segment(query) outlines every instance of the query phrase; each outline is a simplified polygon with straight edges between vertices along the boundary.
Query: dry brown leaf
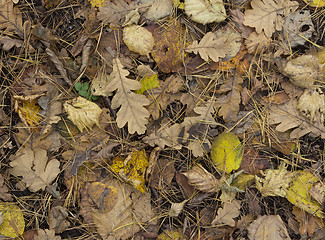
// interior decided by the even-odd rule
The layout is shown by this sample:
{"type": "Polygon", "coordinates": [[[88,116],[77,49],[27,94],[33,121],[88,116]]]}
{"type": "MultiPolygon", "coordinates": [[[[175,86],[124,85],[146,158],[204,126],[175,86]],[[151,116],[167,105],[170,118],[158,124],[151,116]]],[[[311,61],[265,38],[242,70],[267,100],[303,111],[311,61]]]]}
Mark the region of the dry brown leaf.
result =
{"type": "Polygon", "coordinates": [[[211,223],[211,225],[227,225],[233,227],[235,227],[235,220],[232,218],[235,218],[239,216],[240,212],[240,202],[236,200],[235,200],[230,203],[225,202],[223,205],[223,207],[218,209],[217,215],[211,223]]]}
{"type": "Polygon", "coordinates": [[[108,84],[109,84],[112,79],[108,73],[107,75],[106,68],[104,67],[102,67],[97,73],[96,77],[92,80],[91,89],[92,94],[96,96],[104,96],[104,97],[113,95],[112,94],[112,92],[107,89],[108,84]]]}
{"type": "Polygon", "coordinates": [[[309,119],[308,119],[300,114],[297,109],[297,101],[291,98],[287,103],[280,105],[271,105],[269,112],[269,124],[278,124],[275,129],[280,132],[285,132],[289,130],[293,129],[290,134],[290,138],[299,138],[307,134],[311,134],[313,136],[321,136],[321,138],[325,138],[325,128],[323,123],[319,114],[316,114],[315,118],[313,123],[310,123],[309,119]]]}
{"type": "Polygon", "coordinates": [[[243,79],[239,76],[235,76],[235,77],[227,79],[225,83],[221,85],[221,86],[217,92],[220,93],[226,93],[226,95],[223,95],[216,99],[216,106],[219,108],[218,115],[223,117],[223,118],[226,122],[235,121],[238,119],[237,114],[239,110],[239,106],[241,101],[241,94],[242,88],[241,83],[242,85],[243,79]]]}
{"type": "Polygon", "coordinates": [[[48,161],[47,152],[43,149],[37,149],[33,150],[28,148],[23,148],[17,152],[11,159],[10,165],[12,168],[10,171],[11,174],[15,176],[23,176],[22,180],[33,193],[41,189],[43,190],[49,185],[50,185],[60,172],[59,165],[60,167],[60,162],[55,159],[48,161]]]}
{"type": "Polygon", "coordinates": [[[0,36],[0,44],[3,44],[2,49],[5,51],[9,51],[12,47],[16,46],[18,48],[22,46],[23,45],[23,41],[21,40],[16,39],[8,37],[9,36],[0,36]]]}
{"type": "Polygon", "coordinates": [[[247,38],[253,31],[253,29],[244,25],[243,23],[244,19],[244,13],[238,8],[234,9],[230,9],[230,14],[232,19],[236,26],[240,31],[243,38],[247,38]]]}
{"type": "Polygon", "coordinates": [[[118,58],[113,61],[113,71],[110,76],[112,79],[108,85],[106,89],[112,92],[116,90],[116,92],[112,100],[112,108],[115,109],[121,107],[117,113],[117,117],[116,121],[119,128],[122,128],[128,122],[128,131],[132,134],[136,132],[139,134],[143,134],[146,130],[146,125],[148,121],[149,114],[148,110],[143,107],[150,103],[148,99],[143,95],[132,92],[132,90],[137,90],[141,88],[141,83],[137,81],[128,78],[125,76],[129,75],[129,71],[124,68],[118,58]]]}
{"type": "Polygon", "coordinates": [[[11,32],[15,32],[16,33],[22,37],[24,36],[23,24],[22,19],[22,14],[20,10],[15,6],[11,0],[2,0],[0,6],[0,29],[4,29],[11,32]]]}
{"type": "Polygon", "coordinates": [[[189,46],[186,49],[187,52],[193,52],[196,54],[200,54],[201,58],[206,61],[210,59],[215,62],[219,62],[219,58],[224,58],[226,55],[230,50],[230,46],[226,43],[227,39],[223,37],[219,38],[217,38],[213,32],[209,32],[205,34],[205,36],[200,40],[199,44],[196,40],[189,46]]]}
{"type": "Polygon", "coordinates": [[[211,193],[218,192],[220,189],[221,185],[218,179],[217,179],[203,167],[201,165],[197,164],[190,170],[187,172],[181,174],[185,175],[188,179],[188,183],[193,186],[197,189],[201,191],[211,193]]]}
{"type": "MultiPolygon", "coordinates": [[[[172,181],[176,171],[174,166],[174,162],[169,159],[163,158],[159,158],[155,164],[152,168],[150,175],[149,182],[150,186],[153,187],[157,189],[163,189],[167,187],[172,181]]],[[[147,171],[148,173],[148,168],[147,171]]]]}
{"type": "Polygon", "coordinates": [[[152,20],[156,20],[160,19],[169,15],[173,9],[174,5],[173,0],[155,0],[149,9],[145,16],[147,19],[152,20]]]}
{"type": "Polygon", "coordinates": [[[168,214],[171,217],[176,217],[180,214],[184,207],[184,206],[188,200],[185,200],[179,203],[172,203],[168,214]]]}
{"type": "Polygon", "coordinates": [[[56,234],[61,233],[67,229],[70,225],[70,223],[67,219],[69,215],[65,207],[60,206],[55,206],[51,208],[48,215],[48,221],[49,227],[50,229],[55,231],[56,234]]]}
{"type": "Polygon", "coordinates": [[[266,240],[264,239],[273,240],[286,240],[291,239],[288,233],[285,225],[279,215],[268,215],[270,216],[264,215],[266,216],[259,216],[256,220],[251,223],[247,229],[248,229],[248,236],[250,240],[266,240]]]}
{"type": "MultiPolygon", "coordinates": [[[[8,193],[9,190],[7,186],[5,185],[4,178],[1,174],[0,177],[0,199],[4,200],[5,201],[12,201],[13,199],[10,193],[8,193]]],[[[1,226],[1,222],[0,224],[1,226]]]]}
{"type": "Polygon", "coordinates": [[[99,118],[102,112],[102,111],[97,104],[90,101],[80,96],[76,98],[71,100],[66,101],[63,106],[64,106],[65,111],[69,114],[68,118],[76,125],[81,132],[83,132],[83,128],[87,130],[92,128],[95,124],[99,127],[99,118]]]}
{"type": "Polygon", "coordinates": [[[252,53],[260,54],[269,49],[271,45],[272,41],[272,39],[265,36],[264,32],[262,32],[259,34],[255,32],[252,32],[245,41],[245,44],[249,53],[254,54],[252,53]]]}
{"type": "Polygon", "coordinates": [[[295,11],[299,6],[296,1],[282,0],[252,0],[251,5],[253,9],[246,10],[245,13],[244,25],[256,28],[256,31],[259,35],[264,29],[264,32],[267,37],[271,37],[275,30],[281,31],[285,17],[289,15],[289,13],[295,11]]]}
{"type": "Polygon", "coordinates": [[[293,208],[292,212],[295,216],[296,220],[299,222],[299,232],[301,235],[305,235],[306,233],[311,237],[314,233],[317,228],[323,228],[324,226],[323,220],[322,219],[312,215],[313,214],[308,213],[301,209],[295,206],[293,206],[293,208]]]}
{"type": "Polygon", "coordinates": [[[45,229],[40,229],[36,232],[38,233],[34,236],[34,240],[61,240],[61,237],[59,236],[55,236],[55,233],[53,229],[49,230],[47,229],[43,230],[45,229]]]}

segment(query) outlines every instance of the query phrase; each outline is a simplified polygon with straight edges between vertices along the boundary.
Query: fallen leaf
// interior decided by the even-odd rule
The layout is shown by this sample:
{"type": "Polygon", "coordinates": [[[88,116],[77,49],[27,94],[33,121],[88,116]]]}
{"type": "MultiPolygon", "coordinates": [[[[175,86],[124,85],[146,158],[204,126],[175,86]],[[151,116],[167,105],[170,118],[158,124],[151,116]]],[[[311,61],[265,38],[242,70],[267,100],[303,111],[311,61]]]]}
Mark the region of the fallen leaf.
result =
{"type": "Polygon", "coordinates": [[[253,54],[260,54],[266,51],[271,47],[272,39],[265,36],[264,32],[258,33],[255,32],[251,33],[245,41],[245,45],[246,45],[248,53],[253,54]]]}
{"type": "Polygon", "coordinates": [[[174,166],[174,162],[169,159],[163,158],[159,158],[155,164],[150,175],[149,182],[150,186],[155,188],[158,189],[163,189],[171,183],[175,174],[176,171],[174,166]]]}
{"type": "Polygon", "coordinates": [[[272,0],[254,0],[250,3],[253,9],[249,9],[245,11],[245,18],[243,23],[247,26],[254,27],[259,35],[264,29],[264,32],[267,37],[271,37],[275,30],[282,31],[283,20],[281,20],[290,14],[288,13],[295,11],[299,6],[296,1],[282,0],[278,1],[272,0]]]}
{"type": "Polygon", "coordinates": [[[128,182],[135,188],[140,191],[144,193],[146,191],[145,188],[145,177],[144,179],[146,169],[147,169],[149,163],[144,149],[141,151],[134,151],[124,160],[118,157],[113,159],[113,163],[111,167],[124,181],[128,182]]]}
{"type": "Polygon", "coordinates": [[[206,24],[214,22],[221,22],[225,20],[226,18],[226,13],[223,1],[221,0],[202,0],[204,1],[198,0],[185,0],[184,5],[185,13],[194,21],[199,23],[206,24]]]}
{"type": "Polygon", "coordinates": [[[179,216],[179,215],[183,209],[184,207],[184,206],[188,200],[185,200],[179,203],[172,203],[169,211],[168,214],[171,217],[175,217],[179,216]]]}
{"type": "Polygon", "coordinates": [[[90,182],[92,183],[87,183],[86,188],[88,191],[88,195],[93,202],[97,207],[99,210],[108,212],[112,210],[117,202],[117,199],[118,193],[116,188],[112,186],[107,186],[103,183],[99,182],[90,182]]]}
{"type": "Polygon", "coordinates": [[[15,238],[23,234],[25,228],[25,224],[24,217],[22,211],[17,205],[10,203],[6,203],[2,202],[4,203],[0,203],[0,212],[2,216],[3,214],[3,220],[1,224],[0,225],[0,234],[10,238],[15,238]]]}
{"type": "Polygon", "coordinates": [[[219,208],[216,216],[212,222],[211,223],[212,227],[214,225],[227,225],[233,227],[235,227],[235,223],[236,225],[234,218],[238,217],[240,213],[240,202],[236,200],[235,200],[230,203],[225,202],[222,208],[219,208]]]}
{"type": "Polygon", "coordinates": [[[263,197],[272,196],[278,196],[285,197],[286,195],[286,190],[288,189],[295,174],[294,172],[288,172],[285,167],[282,163],[277,170],[269,169],[264,172],[262,170],[261,173],[263,177],[261,178],[257,176],[255,176],[256,182],[256,187],[261,193],[263,197]]]}
{"type": "Polygon", "coordinates": [[[89,2],[91,3],[92,7],[101,7],[105,5],[105,0],[90,0],[89,2]]]}
{"type": "Polygon", "coordinates": [[[303,0],[307,5],[308,3],[308,6],[316,7],[316,8],[320,7],[324,7],[325,5],[325,1],[323,0],[303,0]]]}
{"type": "Polygon", "coordinates": [[[234,8],[236,9],[230,9],[230,12],[231,18],[235,24],[236,26],[240,31],[243,38],[247,38],[253,31],[253,29],[243,24],[244,20],[244,13],[238,8],[234,8]]]}
{"type": "Polygon", "coordinates": [[[160,83],[158,79],[158,75],[156,73],[155,75],[147,76],[146,76],[140,80],[140,82],[142,85],[142,87],[138,90],[135,91],[135,93],[140,94],[142,94],[146,91],[151,90],[155,88],[159,88],[160,87],[160,83]]]}
{"type": "Polygon", "coordinates": [[[50,185],[60,172],[60,161],[53,159],[48,162],[47,151],[43,149],[37,149],[33,150],[28,148],[23,148],[17,152],[11,159],[10,165],[12,168],[10,171],[11,174],[15,176],[23,176],[22,180],[33,193],[41,189],[43,190],[49,185],[50,185]]]}
{"type": "Polygon", "coordinates": [[[213,142],[211,150],[211,158],[213,163],[219,171],[224,172],[230,173],[232,170],[236,170],[240,167],[242,159],[242,147],[241,143],[238,138],[234,133],[229,132],[229,133],[225,132],[217,136],[217,137],[213,142]]]}
{"type": "Polygon", "coordinates": [[[310,172],[302,171],[297,171],[297,173],[292,182],[291,186],[288,188],[286,196],[287,200],[296,206],[304,210],[309,213],[318,217],[323,218],[323,213],[321,205],[317,202],[311,198],[309,191],[315,183],[319,181],[319,179],[311,173],[310,172]]]}
{"type": "Polygon", "coordinates": [[[181,173],[184,175],[188,178],[188,183],[193,186],[197,189],[201,191],[211,193],[218,192],[220,189],[220,183],[218,179],[217,179],[203,167],[201,165],[197,164],[192,168],[192,169],[187,172],[181,173]]]}
{"type": "Polygon", "coordinates": [[[157,238],[157,239],[162,240],[185,240],[188,238],[183,234],[182,229],[173,229],[171,230],[164,230],[164,232],[160,234],[157,238]]]}
{"type": "Polygon", "coordinates": [[[248,228],[247,227],[248,232],[248,236],[250,240],[266,240],[264,239],[273,240],[287,240],[291,239],[289,235],[285,225],[279,215],[268,215],[263,216],[260,216],[250,224],[248,228]]]}
{"type": "Polygon", "coordinates": [[[24,31],[23,27],[22,14],[19,8],[15,6],[11,0],[2,0],[0,6],[0,29],[2,29],[7,30],[7,31],[16,33],[22,37],[24,36],[24,31]]]}
{"type": "Polygon", "coordinates": [[[183,67],[184,54],[181,50],[184,45],[184,37],[185,33],[184,30],[179,22],[175,21],[176,22],[170,22],[165,26],[156,26],[158,25],[151,26],[152,30],[148,28],[153,34],[154,39],[156,44],[152,52],[152,57],[157,64],[158,67],[163,73],[176,72],[183,67]]]}
{"type": "Polygon", "coordinates": [[[118,58],[113,61],[113,71],[110,76],[112,79],[110,83],[108,84],[107,89],[112,92],[116,90],[116,92],[112,100],[112,108],[115,109],[121,107],[117,113],[116,121],[119,128],[122,128],[128,122],[128,129],[129,133],[133,134],[134,132],[138,132],[138,134],[143,134],[146,130],[146,125],[148,121],[149,113],[147,109],[143,107],[149,104],[149,100],[145,96],[132,92],[132,90],[137,90],[141,88],[141,84],[137,81],[128,78],[125,76],[129,75],[129,71],[123,68],[122,64],[120,62],[118,58]]]}
{"type": "Polygon", "coordinates": [[[223,119],[227,122],[233,121],[237,121],[237,114],[239,111],[239,106],[241,102],[241,98],[242,84],[243,80],[240,76],[236,76],[234,77],[228,78],[225,83],[222,84],[217,92],[220,93],[225,93],[225,95],[222,95],[216,99],[216,106],[219,108],[218,115],[223,117],[223,119]]]}
{"type": "Polygon", "coordinates": [[[201,42],[195,41],[185,49],[188,52],[194,52],[195,54],[199,53],[202,59],[206,61],[210,59],[215,62],[219,62],[219,58],[224,58],[229,51],[230,49],[229,45],[226,43],[227,39],[223,37],[219,38],[217,38],[213,32],[209,32],[204,35],[204,37],[199,41],[201,42]]]}
{"type": "Polygon", "coordinates": [[[70,226],[70,222],[67,219],[69,215],[67,209],[61,206],[54,206],[49,210],[48,219],[49,228],[54,230],[56,234],[61,233],[66,230],[70,226]]]}
{"type": "Polygon", "coordinates": [[[39,229],[34,237],[34,240],[45,240],[43,239],[50,240],[61,240],[61,237],[59,236],[55,236],[55,231],[52,229],[48,230],[50,229],[39,229]]]}
{"type": "Polygon", "coordinates": [[[154,21],[152,20],[157,20],[165,17],[169,15],[173,9],[174,5],[173,0],[155,0],[149,9],[146,15],[144,16],[148,19],[154,21]]]}
{"type": "Polygon", "coordinates": [[[10,193],[9,192],[8,194],[9,188],[5,185],[4,178],[0,173],[0,199],[1,199],[5,201],[12,201],[13,199],[10,193]]]}
{"type": "Polygon", "coordinates": [[[130,25],[132,26],[128,26],[123,29],[123,40],[127,46],[128,46],[129,50],[140,54],[140,55],[144,55],[148,57],[149,59],[149,54],[152,50],[155,44],[155,41],[153,37],[152,33],[145,28],[140,26],[134,25],[130,25]]]}
{"type": "Polygon", "coordinates": [[[80,96],[79,97],[66,101],[63,106],[65,110],[68,114],[68,119],[70,119],[78,128],[82,133],[84,128],[87,130],[92,128],[95,124],[99,126],[99,118],[102,112],[102,111],[97,104],[90,101],[80,96]]]}

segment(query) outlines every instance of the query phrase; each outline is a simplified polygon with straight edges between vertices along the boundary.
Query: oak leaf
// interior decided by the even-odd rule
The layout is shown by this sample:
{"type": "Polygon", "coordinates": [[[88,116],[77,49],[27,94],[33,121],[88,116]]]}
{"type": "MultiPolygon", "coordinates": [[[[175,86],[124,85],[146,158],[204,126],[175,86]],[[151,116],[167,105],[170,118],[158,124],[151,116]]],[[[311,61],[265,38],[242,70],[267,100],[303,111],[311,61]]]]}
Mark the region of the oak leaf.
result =
{"type": "Polygon", "coordinates": [[[23,23],[22,18],[22,14],[19,8],[15,7],[12,1],[13,0],[2,0],[0,6],[0,29],[6,29],[7,31],[14,32],[23,37],[24,36],[23,23]]]}
{"type": "Polygon", "coordinates": [[[143,95],[134,93],[132,90],[137,90],[141,88],[141,83],[137,81],[128,78],[125,76],[129,75],[129,71],[123,68],[121,63],[117,57],[113,62],[113,70],[110,76],[112,79],[108,85],[106,89],[112,92],[116,90],[116,92],[112,100],[112,108],[115,109],[121,107],[117,113],[117,117],[116,121],[119,128],[122,128],[128,122],[128,129],[129,133],[133,134],[134,132],[138,132],[138,134],[143,134],[146,129],[146,125],[148,121],[149,113],[147,109],[144,106],[149,104],[151,102],[143,95]]]}
{"type": "Polygon", "coordinates": [[[235,200],[230,203],[224,203],[223,208],[219,208],[217,214],[217,215],[213,221],[212,221],[211,225],[221,225],[219,224],[235,227],[235,221],[236,220],[232,219],[238,217],[240,213],[239,209],[240,209],[240,202],[235,200]]]}
{"type": "Polygon", "coordinates": [[[239,111],[239,106],[241,102],[241,94],[242,88],[241,83],[242,85],[243,79],[239,76],[235,76],[235,77],[227,79],[225,83],[221,85],[221,86],[217,92],[220,93],[226,93],[226,95],[223,95],[216,99],[216,106],[219,108],[218,115],[223,117],[223,119],[227,122],[232,121],[236,121],[237,119],[237,114],[239,111]]]}
{"type": "Polygon", "coordinates": [[[281,132],[285,132],[289,130],[292,130],[290,134],[290,138],[299,138],[307,134],[311,134],[313,136],[321,136],[321,138],[325,138],[325,128],[322,120],[321,119],[320,113],[316,113],[315,117],[313,122],[311,123],[309,119],[300,114],[297,108],[297,100],[292,99],[284,104],[280,105],[271,105],[269,109],[269,122],[272,126],[272,124],[277,124],[275,130],[281,132]]]}
{"type": "Polygon", "coordinates": [[[102,111],[97,104],[90,101],[80,96],[76,98],[71,100],[66,101],[63,106],[64,106],[65,111],[69,114],[68,118],[76,125],[81,132],[85,129],[91,129],[95,124],[99,126],[99,118],[102,112],[102,111]]]}
{"type": "Polygon", "coordinates": [[[186,49],[187,52],[193,52],[197,55],[199,53],[202,59],[206,61],[210,59],[215,62],[218,62],[220,57],[221,58],[225,57],[228,52],[230,48],[228,44],[226,44],[227,39],[223,37],[217,39],[214,33],[212,32],[208,32],[199,42],[196,40],[189,46],[186,49]]]}
{"type": "Polygon", "coordinates": [[[253,9],[246,10],[245,13],[244,25],[256,28],[256,31],[259,35],[264,29],[264,32],[267,37],[271,37],[275,30],[281,31],[284,22],[284,18],[289,15],[289,13],[294,11],[298,8],[298,4],[296,1],[282,0],[252,0],[251,5],[253,9]]]}
{"type": "Polygon", "coordinates": [[[23,148],[13,156],[10,165],[12,168],[10,171],[12,175],[17,176],[23,176],[22,180],[33,193],[41,189],[44,190],[46,186],[50,185],[60,172],[59,165],[60,167],[60,162],[55,159],[48,161],[47,152],[43,149],[37,149],[33,150],[28,148],[23,148]]]}

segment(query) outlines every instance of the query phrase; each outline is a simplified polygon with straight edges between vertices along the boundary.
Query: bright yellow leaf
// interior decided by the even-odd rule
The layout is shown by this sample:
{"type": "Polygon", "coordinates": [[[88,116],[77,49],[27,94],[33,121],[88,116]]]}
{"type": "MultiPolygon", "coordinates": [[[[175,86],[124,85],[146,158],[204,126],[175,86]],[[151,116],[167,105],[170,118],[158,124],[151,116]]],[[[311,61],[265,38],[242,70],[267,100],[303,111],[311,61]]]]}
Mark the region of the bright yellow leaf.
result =
{"type": "Polygon", "coordinates": [[[307,212],[317,216],[318,217],[323,218],[323,214],[322,209],[320,204],[314,200],[312,198],[309,193],[309,190],[312,188],[313,184],[319,181],[319,179],[311,173],[310,172],[302,171],[297,171],[297,175],[293,178],[293,180],[292,184],[287,191],[286,199],[287,198],[289,202],[290,202],[296,206],[306,211],[307,212]]]}
{"type": "Polygon", "coordinates": [[[144,149],[141,151],[133,151],[124,161],[122,158],[118,157],[114,158],[112,166],[111,166],[114,171],[118,173],[120,177],[124,180],[129,183],[138,190],[144,193],[145,191],[145,179],[144,177],[146,169],[148,166],[148,161],[147,156],[144,149]]]}
{"type": "Polygon", "coordinates": [[[309,5],[307,6],[318,7],[324,7],[325,5],[325,1],[323,0],[305,0],[303,1],[309,5]]]}
{"type": "Polygon", "coordinates": [[[40,124],[40,123],[43,118],[43,117],[40,113],[41,109],[39,105],[37,105],[37,100],[39,96],[33,96],[26,97],[18,96],[14,96],[15,102],[15,110],[19,115],[24,124],[28,126],[34,127],[40,124]]]}
{"type": "Polygon", "coordinates": [[[211,152],[211,157],[212,161],[217,168],[218,170],[227,172],[228,173],[239,168],[241,164],[242,158],[242,147],[241,143],[238,138],[234,133],[229,133],[225,132],[221,134],[214,140],[214,141],[212,145],[211,152]]]}
{"type": "Polygon", "coordinates": [[[25,223],[24,218],[21,209],[17,206],[9,203],[3,202],[4,203],[0,203],[0,212],[3,216],[3,221],[1,225],[0,226],[0,234],[5,236],[8,237],[14,238],[19,236],[24,233],[25,223]]]}
{"type": "Polygon", "coordinates": [[[141,89],[135,91],[135,93],[139,94],[143,94],[144,91],[149,90],[151,89],[160,87],[160,84],[158,79],[158,75],[156,73],[155,75],[149,76],[147,76],[141,79],[140,82],[142,85],[141,89]]]}
{"type": "Polygon", "coordinates": [[[175,229],[173,230],[166,230],[162,233],[159,235],[157,239],[162,240],[184,240],[188,238],[182,233],[182,229],[175,229]]]}
{"type": "Polygon", "coordinates": [[[92,7],[103,7],[105,4],[105,0],[90,0],[89,2],[91,3],[92,7]]]}

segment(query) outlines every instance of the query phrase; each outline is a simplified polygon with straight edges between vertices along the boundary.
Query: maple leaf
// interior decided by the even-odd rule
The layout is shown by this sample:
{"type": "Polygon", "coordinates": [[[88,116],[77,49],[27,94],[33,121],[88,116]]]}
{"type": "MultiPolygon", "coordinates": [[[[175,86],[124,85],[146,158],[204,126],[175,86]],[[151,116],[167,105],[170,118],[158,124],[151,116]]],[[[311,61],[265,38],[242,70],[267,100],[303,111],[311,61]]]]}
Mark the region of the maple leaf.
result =
{"type": "Polygon", "coordinates": [[[107,90],[112,92],[116,90],[116,92],[112,100],[112,108],[115,109],[121,107],[117,113],[117,117],[116,121],[119,128],[122,128],[128,122],[128,129],[129,133],[134,134],[132,133],[137,132],[142,135],[146,129],[146,125],[148,121],[149,113],[147,109],[143,107],[151,102],[143,95],[134,93],[132,90],[139,90],[142,86],[140,82],[128,78],[125,76],[129,75],[129,71],[123,68],[121,63],[117,57],[113,62],[113,70],[110,76],[112,79],[107,86],[107,90]]]}
{"type": "Polygon", "coordinates": [[[80,96],[76,98],[65,102],[63,106],[64,106],[65,111],[69,114],[68,118],[76,125],[81,132],[82,132],[84,128],[87,129],[91,129],[95,124],[99,126],[99,118],[102,112],[98,105],[80,96]]]}
{"type": "Polygon", "coordinates": [[[223,116],[223,119],[227,122],[232,121],[236,121],[237,119],[237,114],[239,110],[239,106],[241,101],[241,95],[242,87],[241,85],[243,81],[242,77],[236,76],[234,78],[230,78],[223,84],[221,86],[217,92],[220,93],[224,93],[228,92],[227,94],[219,97],[216,101],[216,105],[219,109],[218,114],[219,116],[223,116]]]}
{"type": "Polygon", "coordinates": [[[9,163],[12,168],[10,172],[16,176],[22,176],[23,178],[22,180],[33,193],[41,189],[44,190],[46,186],[50,185],[56,177],[60,171],[59,167],[61,163],[57,160],[53,159],[48,162],[47,152],[43,149],[37,149],[33,150],[28,148],[23,148],[13,156],[13,160],[9,163]]]}
{"type": "Polygon", "coordinates": [[[284,22],[284,18],[289,15],[290,11],[294,11],[298,8],[298,4],[296,1],[282,0],[252,0],[251,5],[253,9],[246,10],[245,13],[244,25],[256,28],[256,31],[259,35],[264,29],[264,32],[267,37],[271,37],[275,30],[281,31],[284,22]]]}
{"type": "Polygon", "coordinates": [[[224,203],[223,208],[219,208],[217,214],[217,215],[213,221],[212,221],[211,225],[218,225],[223,224],[221,225],[226,225],[234,227],[235,226],[235,222],[233,218],[234,218],[238,217],[240,213],[239,209],[240,209],[240,202],[235,200],[230,203],[224,203]]]}
{"type": "Polygon", "coordinates": [[[323,122],[321,120],[320,113],[316,114],[313,122],[312,123],[305,117],[301,115],[297,109],[297,101],[291,98],[287,103],[280,105],[271,105],[269,111],[269,122],[272,126],[272,124],[277,124],[275,130],[281,132],[285,132],[289,130],[293,129],[290,134],[290,138],[299,138],[309,133],[315,136],[321,136],[321,138],[325,138],[325,128],[323,122]]]}
{"type": "Polygon", "coordinates": [[[208,32],[199,42],[196,40],[189,46],[184,50],[188,52],[193,52],[197,55],[199,53],[202,59],[206,61],[210,59],[215,62],[219,62],[219,58],[221,58],[225,57],[228,52],[229,52],[230,48],[226,43],[227,39],[223,37],[217,39],[214,33],[212,32],[208,32]]]}

